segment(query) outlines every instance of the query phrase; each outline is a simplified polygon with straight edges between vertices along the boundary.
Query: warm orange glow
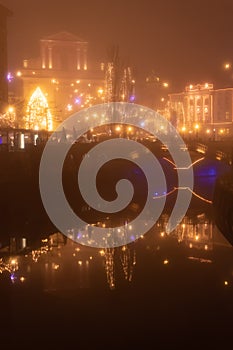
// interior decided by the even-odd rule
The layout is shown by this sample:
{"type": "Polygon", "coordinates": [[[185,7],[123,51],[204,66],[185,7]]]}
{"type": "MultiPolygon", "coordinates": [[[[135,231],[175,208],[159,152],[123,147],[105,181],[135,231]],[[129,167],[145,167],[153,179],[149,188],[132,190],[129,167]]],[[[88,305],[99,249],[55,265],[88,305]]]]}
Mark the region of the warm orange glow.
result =
{"type": "Polygon", "coordinates": [[[105,254],[104,250],[103,249],[99,251],[99,254],[102,256],[106,255],[105,254]]]}
{"type": "Polygon", "coordinates": [[[227,70],[229,70],[231,68],[231,64],[229,63],[225,63],[224,65],[224,69],[227,70]]]}
{"type": "Polygon", "coordinates": [[[41,130],[46,130],[51,131],[53,126],[52,125],[52,117],[49,109],[47,100],[40,87],[37,87],[35,91],[33,93],[28,103],[26,117],[26,128],[28,129],[41,130]]]}
{"type": "Polygon", "coordinates": [[[14,111],[14,109],[11,105],[8,109],[9,114],[10,113],[13,113],[14,111]]]}
{"type": "Polygon", "coordinates": [[[99,88],[98,91],[97,91],[99,95],[102,95],[104,92],[103,88],[99,88]]]}

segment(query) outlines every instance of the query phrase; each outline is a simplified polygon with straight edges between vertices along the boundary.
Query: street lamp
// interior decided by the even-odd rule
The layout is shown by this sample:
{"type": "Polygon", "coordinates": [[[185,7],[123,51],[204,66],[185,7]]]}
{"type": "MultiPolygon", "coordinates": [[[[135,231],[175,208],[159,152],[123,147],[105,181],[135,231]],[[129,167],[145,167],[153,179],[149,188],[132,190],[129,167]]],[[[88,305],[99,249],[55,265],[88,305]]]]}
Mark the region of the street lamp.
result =
{"type": "Polygon", "coordinates": [[[231,68],[231,64],[228,62],[224,64],[224,68],[225,70],[229,70],[231,68]]]}
{"type": "Polygon", "coordinates": [[[198,135],[199,125],[197,124],[195,124],[196,136],[196,140],[198,140],[198,135]]]}
{"type": "Polygon", "coordinates": [[[182,133],[182,134],[183,139],[186,131],[186,127],[184,125],[181,129],[182,133]]]}

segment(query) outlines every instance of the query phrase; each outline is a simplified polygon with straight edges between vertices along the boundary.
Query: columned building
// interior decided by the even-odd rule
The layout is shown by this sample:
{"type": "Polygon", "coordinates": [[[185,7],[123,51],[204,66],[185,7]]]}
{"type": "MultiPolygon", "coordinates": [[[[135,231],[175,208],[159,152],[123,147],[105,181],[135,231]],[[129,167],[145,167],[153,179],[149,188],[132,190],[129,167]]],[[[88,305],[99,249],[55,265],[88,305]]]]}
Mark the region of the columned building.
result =
{"type": "Polygon", "coordinates": [[[24,60],[24,68],[28,69],[31,68],[40,68],[46,70],[73,71],[80,71],[87,70],[87,56],[88,42],[85,41],[70,33],[66,32],[61,32],[54,35],[48,36],[40,40],[40,58],[36,60],[24,60]]]}
{"type": "Polygon", "coordinates": [[[7,17],[13,14],[12,13],[12,12],[0,4],[0,112],[4,113],[8,102],[8,88],[7,73],[8,69],[7,58],[7,17]]]}
{"type": "MultiPolygon", "coordinates": [[[[23,101],[24,107],[22,113],[25,117],[28,102],[35,91],[39,88],[46,98],[52,116],[54,129],[65,119],[70,115],[82,108],[86,108],[94,104],[103,103],[104,97],[105,73],[105,65],[101,62],[94,62],[88,55],[88,42],[69,32],[61,32],[45,37],[40,40],[40,56],[36,58],[23,59],[23,65],[14,72],[14,79],[10,86],[12,94],[10,95],[13,101],[23,101]]],[[[23,123],[24,119],[21,118],[22,124],[18,123],[20,127],[26,127],[23,123]]]]}
{"type": "Polygon", "coordinates": [[[206,83],[204,84],[190,85],[185,87],[184,91],[180,93],[174,93],[169,95],[170,120],[176,128],[184,133],[193,133],[201,135],[207,134],[216,136],[226,136],[233,133],[233,88],[214,89],[213,84],[206,83]]]}

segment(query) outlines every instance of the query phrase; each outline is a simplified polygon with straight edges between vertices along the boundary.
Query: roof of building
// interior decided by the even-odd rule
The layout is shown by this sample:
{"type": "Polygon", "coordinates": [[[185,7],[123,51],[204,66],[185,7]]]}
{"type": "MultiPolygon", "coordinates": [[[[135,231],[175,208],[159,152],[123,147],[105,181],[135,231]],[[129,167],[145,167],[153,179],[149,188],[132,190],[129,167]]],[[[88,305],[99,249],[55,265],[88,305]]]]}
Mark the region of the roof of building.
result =
{"type": "Polygon", "coordinates": [[[87,43],[87,41],[73,34],[66,31],[63,31],[56,33],[52,35],[47,36],[41,39],[43,41],[51,40],[54,41],[63,41],[80,42],[87,43]]]}
{"type": "Polygon", "coordinates": [[[0,16],[4,16],[2,15],[6,16],[10,16],[14,13],[11,11],[7,8],[1,4],[0,5],[0,16]]]}

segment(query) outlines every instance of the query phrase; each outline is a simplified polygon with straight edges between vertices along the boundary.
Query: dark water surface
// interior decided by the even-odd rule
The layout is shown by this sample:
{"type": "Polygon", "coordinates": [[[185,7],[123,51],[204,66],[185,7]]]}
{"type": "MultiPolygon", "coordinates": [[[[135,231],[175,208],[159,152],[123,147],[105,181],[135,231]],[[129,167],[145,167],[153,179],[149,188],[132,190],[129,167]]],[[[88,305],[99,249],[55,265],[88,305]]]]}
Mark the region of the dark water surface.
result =
{"type": "Polygon", "coordinates": [[[49,349],[54,346],[59,349],[95,349],[130,348],[134,347],[150,349],[159,348],[191,348],[195,345],[206,350],[210,345],[217,344],[222,347],[231,338],[233,315],[233,253],[232,248],[215,226],[211,205],[195,202],[180,225],[169,236],[165,232],[165,226],[169,215],[164,213],[151,231],[137,241],[129,245],[113,249],[98,249],[82,246],[58,233],[41,238],[40,243],[32,250],[22,238],[11,239],[11,245],[1,250],[0,276],[1,306],[1,330],[0,345],[13,344],[17,347],[49,349]]]}
{"type": "MultiPolygon", "coordinates": [[[[6,181],[9,186],[1,186],[3,199],[0,204],[1,214],[0,259],[0,349],[132,349],[189,349],[193,348],[208,349],[214,345],[219,349],[225,349],[228,341],[232,342],[233,312],[233,249],[216,227],[211,204],[194,196],[187,214],[173,232],[167,236],[165,229],[176,196],[172,194],[159,220],[149,232],[136,241],[128,245],[113,249],[99,249],[83,246],[57,232],[47,220],[39,198],[39,191],[34,168],[21,167],[21,182],[6,181]],[[25,179],[28,173],[31,179],[30,187],[25,179]]],[[[215,176],[206,176],[205,166],[199,169],[196,164],[195,192],[202,197],[212,199],[215,176]]],[[[131,166],[130,180],[140,181],[135,198],[141,200],[141,192],[146,187],[141,172],[131,166]]],[[[76,172],[71,178],[70,173],[64,179],[66,195],[73,194],[74,183],[78,180],[76,172]]],[[[121,177],[126,168],[116,165],[116,169],[111,174],[114,183],[121,177]]],[[[167,172],[174,180],[170,187],[175,186],[176,179],[170,164],[163,159],[167,172]]],[[[138,208],[133,205],[123,214],[131,218],[138,214],[138,208]]],[[[100,193],[108,200],[112,200],[109,189],[105,192],[100,193]]],[[[103,168],[103,175],[110,183],[108,168],[103,168]]],[[[88,208],[82,206],[84,218],[89,215],[88,208]]],[[[112,220],[119,221],[123,218],[115,216],[112,220]]],[[[38,166],[39,155],[35,162],[35,170],[38,166]]],[[[75,198],[80,210],[80,201],[75,198]]]]}

